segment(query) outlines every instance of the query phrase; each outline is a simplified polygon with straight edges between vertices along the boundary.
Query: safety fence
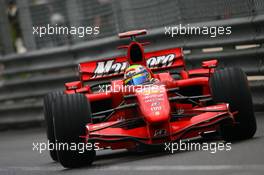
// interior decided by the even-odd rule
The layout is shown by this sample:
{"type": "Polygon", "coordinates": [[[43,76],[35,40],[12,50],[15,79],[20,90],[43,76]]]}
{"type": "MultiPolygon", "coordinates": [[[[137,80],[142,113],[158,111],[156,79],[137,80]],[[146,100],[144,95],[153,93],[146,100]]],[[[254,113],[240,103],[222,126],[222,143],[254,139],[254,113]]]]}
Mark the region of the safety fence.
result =
{"type": "Polygon", "coordinates": [[[170,0],[80,0],[0,0],[0,54],[8,54],[17,51],[22,53],[25,49],[29,51],[83,43],[91,40],[103,38],[115,35],[117,33],[129,30],[141,28],[153,29],[167,25],[176,24],[186,24],[198,22],[215,21],[226,19],[234,19],[242,17],[246,17],[250,18],[254,16],[264,14],[264,0],[170,0]],[[62,27],[100,27],[100,35],[96,35],[87,37],[81,37],[77,35],[47,35],[40,37],[36,34],[32,35],[33,31],[32,27],[42,27],[48,25],[62,27]]]}

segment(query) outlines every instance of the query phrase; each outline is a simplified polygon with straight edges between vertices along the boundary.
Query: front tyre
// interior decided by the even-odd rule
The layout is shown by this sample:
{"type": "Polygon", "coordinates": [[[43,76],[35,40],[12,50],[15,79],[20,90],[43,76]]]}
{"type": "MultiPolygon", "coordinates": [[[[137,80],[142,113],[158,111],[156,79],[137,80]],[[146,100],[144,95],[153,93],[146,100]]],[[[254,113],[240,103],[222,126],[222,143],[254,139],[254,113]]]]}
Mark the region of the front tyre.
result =
{"type": "Polygon", "coordinates": [[[226,69],[219,70],[214,73],[210,79],[210,86],[213,99],[215,103],[229,103],[230,108],[232,112],[239,112],[235,116],[235,120],[236,124],[231,126],[229,125],[225,125],[221,126],[220,130],[222,135],[224,139],[229,141],[238,140],[248,139],[254,136],[256,129],[256,120],[254,114],[251,93],[248,84],[247,78],[245,74],[241,68],[224,68],[226,69]]]}
{"type": "MultiPolygon", "coordinates": [[[[83,138],[80,138],[80,136],[84,136],[86,128],[85,129],[86,124],[91,122],[91,111],[90,105],[88,99],[84,95],[80,94],[72,94],[68,95],[61,95],[57,97],[53,106],[55,139],[56,137],[57,144],[65,144],[69,146],[74,144],[78,149],[78,145],[83,144],[83,138]]],[[[80,150],[64,149],[61,148],[57,150],[58,161],[65,167],[68,168],[74,168],[89,165],[92,163],[95,157],[95,150],[87,150],[83,153],[80,152],[80,150]]]]}
{"type": "MultiPolygon", "coordinates": [[[[47,94],[44,98],[43,107],[44,107],[43,112],[44,110],[44,116],[46,124],[46,128],[47,138],[48,139],[50,143],[55,144],[54,126],[53,121],[52,106],[56,97],[61,95],[64,93],[61,91],[57,91],[59,92],[52,92],[47,94]]],[[[50,156],[54,161],[58,161],[57,154],[57,153],[55,149],[51,149],[50,152],[50,156]]]]}

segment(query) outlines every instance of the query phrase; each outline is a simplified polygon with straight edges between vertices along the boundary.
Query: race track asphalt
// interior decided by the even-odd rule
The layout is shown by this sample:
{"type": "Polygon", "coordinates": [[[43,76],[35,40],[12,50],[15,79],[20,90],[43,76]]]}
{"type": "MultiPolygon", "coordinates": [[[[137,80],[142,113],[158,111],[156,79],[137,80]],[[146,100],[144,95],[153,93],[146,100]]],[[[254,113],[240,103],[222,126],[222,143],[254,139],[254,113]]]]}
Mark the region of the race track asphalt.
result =
{"type": "MultiPolygon", "coordinates": [[[[46,142],[45,132],[43,128],[37,129],[33,129],[19,130],[0,132],[0,175],[65,175],[115,175],[124,174],[128,175],[133,174],[137,175],[142,174],[162,175],[173,174],[198,175],[214,174],[247,175],[264,175],[264,113],[256,113],[258,128],[256,135],[253,139],[232,143],[230,151],[217,151],[216,153],[212,153],[209,151],[183,151],[172,154],[167,152],[155,152],[139,153],[129,152],[125,150],[117,151],[106,150],[99,152],[93,166],[76,169],[65,169],[58,163],[52,162],[47,151],[41,154],[37,151],[33,151],[33,147],[32,143],[41,142],[46,142]]],[[[219,140],[217,141],[211,141],[213,142],[223,142],[219,140]]]]}

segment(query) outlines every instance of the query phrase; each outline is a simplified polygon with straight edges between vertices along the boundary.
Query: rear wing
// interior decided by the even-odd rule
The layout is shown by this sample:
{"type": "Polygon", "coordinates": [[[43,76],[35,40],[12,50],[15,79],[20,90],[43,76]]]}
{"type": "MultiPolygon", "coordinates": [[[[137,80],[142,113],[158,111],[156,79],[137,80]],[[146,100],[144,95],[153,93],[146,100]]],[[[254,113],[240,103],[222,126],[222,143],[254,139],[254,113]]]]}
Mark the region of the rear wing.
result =
{"type": "MultiPolygon", "coordinates": [[[[123,75],[123,74],[125,70],[129,65],[128,61],[126,56],[123,56],[119,57],[107,59],[106,59],[98,61],[92,61],[81,63],[79,65],[79,70],[81,81],[87,81],[94,80],[105,79],[118,76],[123,75]]],[[[185,68],[185,63],[183,59],[182,49],[180,48],[172,48],[174,49],[170,49],[162,50],[158,51],[148,52],[144,54],[146,61],[148,69],[149,67],[152,71],[161,70],[167,70],[178,67],[182,67],[185,68]]]]}

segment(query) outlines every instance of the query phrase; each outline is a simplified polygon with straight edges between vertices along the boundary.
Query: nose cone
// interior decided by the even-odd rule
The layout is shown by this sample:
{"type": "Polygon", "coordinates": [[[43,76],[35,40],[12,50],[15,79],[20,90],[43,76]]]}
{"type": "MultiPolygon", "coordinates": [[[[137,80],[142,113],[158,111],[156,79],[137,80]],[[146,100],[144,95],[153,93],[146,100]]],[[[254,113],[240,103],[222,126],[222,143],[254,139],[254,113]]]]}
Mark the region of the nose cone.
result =
{"type": "Polygon", "coordinates": [[[167,93],[165,87],[160,85],[156,87],[155,85],[150,85],[152,86],[144,86],[141,90],[136,92],[136,95],[139,103],[139,107],[144,118],[148,123],[155,123],[167,121],[169,120],[170,110],[170,105],[168,99],[167,93]]]}

